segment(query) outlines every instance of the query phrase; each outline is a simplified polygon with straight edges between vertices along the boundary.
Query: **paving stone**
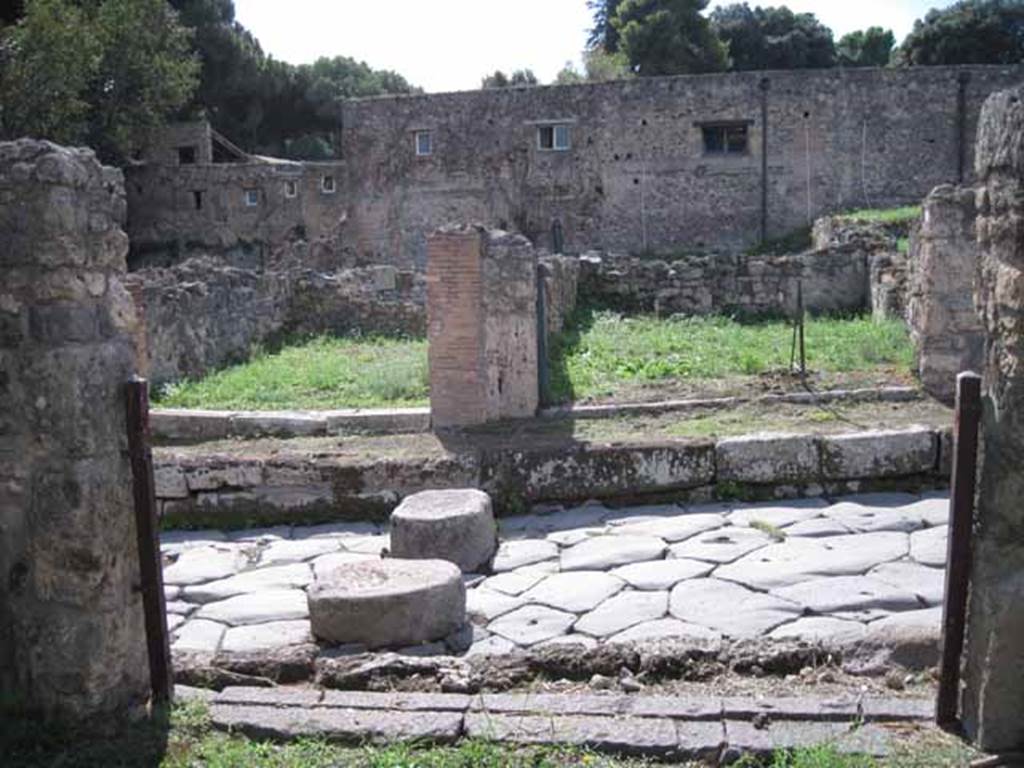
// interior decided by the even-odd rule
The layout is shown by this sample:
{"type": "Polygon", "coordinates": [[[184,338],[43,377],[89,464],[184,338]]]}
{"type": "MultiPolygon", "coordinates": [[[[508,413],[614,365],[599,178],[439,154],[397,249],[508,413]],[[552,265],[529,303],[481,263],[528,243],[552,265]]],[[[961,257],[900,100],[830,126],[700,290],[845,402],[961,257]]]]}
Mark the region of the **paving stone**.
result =
{"type": "Polygon", "coordinates": [[[566,530],[553,532],[546,535],[546,540],[554,543],[561,547],[570,547],[587,540],[595,537],[607,534],[611,529],[606,526],[601,527],[592,527],[566,530]]]}
{"type": "Polygon", "coordinates": [[[679,558],[636,563],[616,568],[610,574],[622,579],[633,588],[640,590],[666,590],[683,580],[707,575],[716,565],[702,561],[679,558]]]}
{"type": "Polygon", "coordinates": [[[617,535],[608,535],[590,539],[561,552],[560,564],[563,571],[582,570],[605,570],[615,566],[644,561],[660,559],[665,552],[666,544],[662,539],[649,536],[617,535]]]}
{"type": "Polygon", "coordinates": [[[660,505],[642,505],[612,510],[606,518],[607,526],[617,526],[669,517],[676,517],[684,514],[684,509],[676,504],[664,504],[660,505]]]}
{"type": "MultiPolygon", "coordinates": [[[[910,532],[922,529],[925,523],[920,514],[914,511],[914,507],[905,505],[897,506],[886,504],[871,503],[871,499],[877,495],[867,495],[848,501],[840,501],[826,510],[825,515],[856,532],[895,531],[910,532]]],[[[891,498],[887,493],[882,499],[891,498]]],[[[897,498],[903,495],[892,494],[897,498]]]]}
{"type": "Polygon", "coordinates": [[[309,565],[301,563],[266,567],[244,572],[227,578],[196,586],[185,587],[184,596],[188,601],[204,603],[224,599],[242,594],[271,590],[293,589],[306,587],[312,580],[312,572],[309,565]]]}
{"type": "Polygon", "coordinates": [[[518,650],[519,646],[506,638],[495,635],[492,635],[482,640],[473,643],[469,650],[464,654],[466,658],[490,656],[498,656],[505,655],[514,651],[518,650]]]}
{"type": "Polygon", "coordinates": [[[528,566],[517,570],[503,573],[488,578],[480,585],[484,588],[512,596],[517,596],[530,589],[546,577],[545,573],[528,566]]]}
{"type": "Polygon", "coordinates": [[[375,536],[381,533],[379,525],[367,522],[342,522],[308,526],[297,526],[293,528],[292,539],[299,540],[321,538],[342,538],[375,536]]]}
{"type": "Polygon", "coordinates": [[[390,544],[389,535],[382,535],[348,538],[340,540],[344,551],[358,553],[370,554],[379,556],[383,551],[388,549],[390,544]]]}
{"type": "Polygon", "coordinates": [[[943,602],[945,586],[945,570],[940,568],[932,568],[908,561],[898,561],[880,565],[870,571],[868,575],[881,581],[901,587],[913,592],[929,606],[939,605],[943,602]]]}
{"type": "Polygon", "coordinates": [[[182,592],[182,587],[174,585],[164,585],[164,595],[166,603],[178,599],[182,592]]]}
{"type": "Polygon", "coordinates": [[[652,592],[626,591],[618,594],[606,600],[594,609],[580,617],[573,628],[574,632],[584,633],[599,638],[604,638],[625,630],[634,625],[664,617],[668,608],[668,591],[652,592]]]}
{"type": "Polygon", "coordinates": [[[290,539],[292,535],[292,531],[291,526],[284,525],[270,527],[252,528],[228,532],[227,537],[229,541],[244,543],[266,543],[277,541],[290,539]]]}
{"type": "Polygon", "coordinates": [[[725,518],[733,526],[749,526],[754,520],[781,528],[820,517],[824,508],[828,506],[827,502],[819,498],[807,498],[781,502],[772,502],[753,504],[737,504],[725,518]]]}
{"type": "Polygon", "coordinates": [[[722,713],[722,698],[714,696],[642,695],[644,696],[629,696],[629,706],[627,712],[635,716],[681,719],[692,721],[699,720],[721,721],[722,713]]]}
{"type": "Polygon", "coordinates": [[[226,624],[197,618],[188,621],[177,629],[174,641],[171,646],[174,651],[194,651],[216,653],[227,628],[226,624]]]}
{"type": "Polygon", "coordinates": [[[711,758],[721,749],[722,729],[720,724],[709,722],[681,723],[654,718],[622,718],[587,716],[565,716],[509,715],[469,712],[465,718],[465,732],[471,738],[518,744],[569,745],[626,755],[683,757],[697,759],[711,758]]]}
{"type": "Polygon", "coordinates": [[[228,545],[210,545],[191,548],[182,551],[178,558],[172,565],[163,568],[163,579],[165,584],[182,586],[199,584],[225,578],[240,570],[247,562],[240,548],[228,545]]]}
{"type": "Polygon", "coordinates": [[[521,597],[513,596],[490,590],[485,587],[478,587],[467,591],[466,600],[466,610],[467,616],[474,620],[488,622],[503,615],[523,606],[525,602],[521,597]]]}
{"type": "Polygon", "coordinates": [[[757,636],[799,616],[802,611],[800,606],[773,596],[751,591],[737,584],[713,578],[687,580],[677,585],[670,593],[670,613],[675,617],[687,622],[707,627],[734,638],[741,638],[757,636]]]}
{"type": "Polygon", "coordinates": [[[720,633],[700,625],[684,622],[674,618],[663,618],[638,624],[609,638],[608,643],[642,643],[670,639],[694,645],[707,650],[717,648],[721,643],[722,637],[720,633]]]}
{"type": "Polygon", "coordinates": [[[217,621],[234,626],[307,619],[309,615],[306,593],[300,589],[292,590],[272,590],[243,594],[220,601],[208,603],[197,612],[196,618],[217,621]]]}
{"type": "Polygon", "coordinates": [[[524,601],[544,605],[566,611],[578,613],[592,610],[604,601],[624,588],[626,584],[622,580],[601,571],[575,571],[549,575],[541,582],[521,596],[524,601]]]}
{"type": "Polygon", "coordinates": [[[949,525],[950,502],[949,491],[926,493],[921,501],[916,502],[908,506],[908,510],[913,510],[914,514],[919,515],[926,525],[930,527],[945,525],[949,525]]]}
{"type": "Polygon", "coordinates": [[[923,565],[941,568],[945,568],[947,560],[948,531],[948,525],[938,526],[911,534],[910,539],[910,555],[913,560],[923,565]]]}
{"type": "Polygon", "coordinates": [[[519,541],[505,541],[500,543],[492,564],[492,570],[496,573],[511,571],[529,565],[558,557],[558,546],[552,542],[534,539],[519,541]]]}
{"type": "Polygon", "coordinates": [[[309,620],[291,620],[289,621],[276,621],[248,626],[231,627],[226,632],[221,647],[222,652],[251,653],[313,642],[309,620]]]}
{"type": "Polygon", "coordinates": [[[260,559],[261,565],[272,565],[306,561],[331,552],[339,552],[339,545],[336,540],[320,538],[322,539],[282,540],[273,542],[261,552],[260,559]]]}
{"type": "Polygon", "coordinates": [[[868,621],[894,611],[915,610],[921,607],[916,595],[908,590],[871,577],[857,575],[814,579],[770,591],[777,596],[803,605],[815,614],[832,614],[840,618],[850,618],[861,621],[868,621]]]}
{"type": "Polygon", "coordinates": [[[585,651],[595,649],[599,644],[595,638],[573,632],[573,633],[566,635],[549,639],[533,646],[533,648],[541,649],[549,647],[560,647],[575,646],[585,651]]]}
{"type": "Polygon", "coordinates": [[[880,651],[885,663],[901,665],[911,669],[926,669],[936,665],[939,658],[939,643],[942,612],[941,606],[927,609],[897,613],[869,624],[864,640],[861,645],[862,650],[875,649],[880,651]]]}
{"type": "Polygon", "coordinates": [[[770,545],[740,559],[732,564],[716,569],[714,575],[718,578],[731,580],[761,590],[776,589],[819,577],[861,574],[880,563],[899,559],[905,556],[909,548],[909,536],[896,532],[871,533],[817,538],[792,537],[783,542],[770,545]]]}
{"type": "Polygon", "coordinates": [[[838,521],[825,517],[819,517],[784,527],[782,531],[787,537],[793,536],[815,538],[850,534],[852,531],[838,521]]]}
{"type": "Polygon", "coordinates": [[[722,527],[727,523],[725,517],[719,514],[681,514],[674,517],[666,517],[621,525],[614,529],[614,533],[624,535],[651,536],[660,538],[669,543],[673,543],[685,540],[702,533],[722,527]]]}
{"type": "Polygon", "coordinates": [[[318,705],[324,707],[405,711],[464,712],[469,708],[470,697],[463,694],[416,692],[381,692],[328,690],[323,692],[322,698],[318,705]]]}
{"type": "MultiPolygon", "coordinates": [[[[481,713],[516,714],[535,714],[552,716],[565,715],[584,715],[615,716],[628,715],[632,710],[633,697],[616,692],[570,693],[571,694],[532,692],[524,693],[489,693],[485,692],[471,698],[469,702],[468,711],[481,713]]],[[[560,640],[569,641],[572,636],[560,640]]]]}
{"type": "Polygon", "coordinates": [[[464,573],[461,578],[466,589],[470,589],[483,583],[488,578],[484,574],[468,573],[464,573]]]}
{"type": "MultiPolygon", "coordinates": [[[[224,705],[231,704],[242,704],[283,707],[316,706],[323,702],[325,691],[313,688],[240,686],[227,686],[213,697],[213,703],[224,705]]],[[[386,696],[386,694],[378,694],[378,696],[386,696]]]]}
{"type": "Polygon", "coordinates": [[[186,615],[180,614],[168,613],[166,619],[167,629],[168,633],[174,633],[180,626],[184,624],[186,620],[186,615]]]}
{"type": "Polygon", "coordinates": [[[227,542],[227,536],[225,532],[219,530],[205,529],[203,530],[177,530],[161,532],[159,536],[161,552],[165,554],[176,554],[188,549],[213,545],[227,542]]]}
{"type": "Polygon", "coordinates": [[[724,723],[728,746],[723,756],[723,761],[731,762],[744,755],[768,757],[781,751],[789,751],[831,745],[841,752],[881,757],[888,753],[889,735],[877,726],[867,725],[852,731],[850,723],[793,721],[789,720],[769,721],[764,725],[747,722],[729,720],[724,723]]]}
{"type": "Polygon", "coordinates": [[[197,604],[183,601],[167,601],[165,604],[165,609],[168,614],[176,614],[186,616],[193,612],[197,608],[197,604]]]}
{"type": "Polygon", "coordinates": [[[369,743],[386,745],[397,742],[412,741],[430,743],[453,743],[459,737],[462,726],[462,714],[457,712],[406,712],[383,710],[369,710],[323,707],[282,707],[214,704],[210,708],[211,721],[217,728],[243,734],[253,739],[292,740],[305,737],[358,744],[369,743]]]}
{"type": "Polygon", "coordinates": [[[723,564],[732,562],[745,555],[768,545],[773,541],[771,537],[759,530],[741,527],[727,527],[699,535],[670,547],[668,557],[675,559],[684,558],[723,564]]]}
{"type": "Polygon", "coordinates": [[[487,625],[488,631],[521,645],[532,645],[566,633],[578,617],[573,614],[538,605],[527,605],[499,618],[487,625]]]}
{"type": "Polygon", "coordinates": [[[783,640],[797,640],[820,643],[828,647],[840,647],[858,642],[863,639],[867,631],[866,625],[858,621],[849,621],[831,617],[812,616],[800,618],[793,622],[785,624],[771,631],[767,636],[772,639],[783,640]]]}
{"type": "Polygon", "coordinates": [[[614,513],[603,505],[595,503],[560,510],[549,514],[542,514],[537,516],[536,523],[539,529],[548,533],[561,530],[567,530],[599,526],[603,524],[607,518],[614,513]]]}
{"type": "Polygon", "coordinates": [[[326,579],[331,571],[341,566],[359,562],[375,561],[380,559],[379,555],[367,553],[347,552],[332,552],[318,557],[311,562],[314,578],[318,580],[326,579]]]}

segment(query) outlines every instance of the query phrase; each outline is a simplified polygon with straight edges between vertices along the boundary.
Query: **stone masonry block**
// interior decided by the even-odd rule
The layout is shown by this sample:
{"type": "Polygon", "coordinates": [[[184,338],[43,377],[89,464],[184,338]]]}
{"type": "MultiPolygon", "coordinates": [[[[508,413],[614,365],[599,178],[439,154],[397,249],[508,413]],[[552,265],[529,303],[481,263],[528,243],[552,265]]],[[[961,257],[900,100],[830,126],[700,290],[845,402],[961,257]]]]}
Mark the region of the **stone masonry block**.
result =
{"type": "Polygon", "coordinates": [[[819,452],[816,437],[808,435],[773,434],[758,434],[721,439],[716,446],[717,481],[732,481],[757,483],[814,482],[819,476],[819,452]]]}
{"type": "Polygon", "coordinates": [[[913,427],[908,429],[887,431],[883,430],[862,432],[851,434],[826,436],[822,438],[822,471],[825,480],[892,477],[935,472],[937,468],[938,452],[938,439],[934,430],[926,427],[913,427]]]}

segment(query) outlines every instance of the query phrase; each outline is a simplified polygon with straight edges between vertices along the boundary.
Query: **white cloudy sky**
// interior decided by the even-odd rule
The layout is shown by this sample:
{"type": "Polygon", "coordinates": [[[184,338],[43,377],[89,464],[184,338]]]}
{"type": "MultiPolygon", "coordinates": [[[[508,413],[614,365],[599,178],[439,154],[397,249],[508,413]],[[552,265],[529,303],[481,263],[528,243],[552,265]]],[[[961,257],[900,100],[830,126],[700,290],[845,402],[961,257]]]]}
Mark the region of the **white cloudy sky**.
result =
{"type": "MultiPolygon", "coordinates": [[[[346,55],[365,61],[375,68],[392,69],[430,92],[478,88],[481,76],[496,69],[508,71],[526,67],[533,69],[542,82],[550,82],[568,60],[578,61],[591,21],[585,0],[235,0],[237,19],[257,36],[265,50],[276,58],[295,63],[309,62],[320,56],[346,55]]],[[[949,6],[953,0],[768,0],[761,5],[786,4],[795,11],[814,13],[839,36],[850,31],[876,25],[892,29],[900,40],[929,8],[949,6]]],[[[726,4],[730,0],[716,0],[711,5],[726,4]]]]}

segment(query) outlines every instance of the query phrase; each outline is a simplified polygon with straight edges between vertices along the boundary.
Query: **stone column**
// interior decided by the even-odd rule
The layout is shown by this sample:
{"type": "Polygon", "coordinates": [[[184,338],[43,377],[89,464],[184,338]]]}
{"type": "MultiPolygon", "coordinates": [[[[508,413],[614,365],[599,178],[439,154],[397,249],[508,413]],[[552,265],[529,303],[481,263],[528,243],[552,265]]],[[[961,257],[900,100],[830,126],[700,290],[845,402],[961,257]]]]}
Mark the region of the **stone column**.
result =
{"type": "Polygon", "coordinates": [[[7,706],[53,718],[78,719],[134,709],[146,701],[149,687],[130,472],[126,448],[123,384],[134,368],[134,316],[131,298],[121,284],[128,242],[123,230],[125,199],[121,172],[101,166],[92,152],[27,139],[0,144],[0,560],[0,700],[7,706]]]}
{"type": "Polygon", "coordinates": [[[944,184],[934,189],[924,201],[921,225],[914,238],[909,264],[907,317],[915,347],[918,371],[923,387],[933,396],[951,404],[955,398],[956,375],[964,370],[980,370],[983,361],[984,329],[975,307],[975,284],[980,262],[975,231],[975,203],[973,190],[944,184]]]}
{"type": "Polygon", "coordinates": [[[977,230],[981,254],[980,305],[987,334],[985,358],[981,462],[969,608],[963,720],[969,735],[985,752],[1024,749],[1024,222],[1024,88],[993,94],[985,104],[980,118],[976,165],[979,180],[977,230]]]}
{"type": "Polygon", "coordinates": [[[529,241],[524,237],[474,226],[442,229],[428,237],[427,298],[429,355],[432,422],[435,428],[474,425],[502,419],[534,416],[538,405],[537,335],[537,257],[529,241]]]}

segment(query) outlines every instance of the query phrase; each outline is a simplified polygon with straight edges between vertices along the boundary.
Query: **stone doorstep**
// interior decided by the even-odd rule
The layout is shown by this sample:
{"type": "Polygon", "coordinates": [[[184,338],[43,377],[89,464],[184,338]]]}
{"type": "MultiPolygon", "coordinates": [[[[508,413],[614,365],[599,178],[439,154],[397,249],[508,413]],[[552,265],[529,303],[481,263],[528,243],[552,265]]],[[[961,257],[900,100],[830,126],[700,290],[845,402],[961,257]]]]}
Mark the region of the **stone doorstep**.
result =
{"type": "MultiPolygon", "coordinates": [[[[842,751],[882,757],[908,721],[924,719],[913,715],[896,718],[894,728],[870,722],[856,725],[857,719],[820,720],[822,700],[796,699],[792,706],[770,707],[775,713],[804,711],[807,717],[740,719],[713,705],[715,699],[679,707],[668,706],[665,711],[697,713],[680,717],[653,714],[644,716],[611,711],[593,712],[595,701],[605,699],[621,711],[623,695],[505,695],[488,697],[497,707],[482,708],[479,697],[443,694],[406,694],[229,688],[209,700],[211,718],[216,728],[243,733],[250,737],[285,741],[302,737],[320,737],[350,743],[409,741],[446,744],[467,737],[517,744],[574,745],[619,754],[686,759],[714,759],[751,753],[761,755],[780,749],[790,749],[832,743],[842,751]],[[547,706],[538,711],[501,711],[501,701],[512,698],[543,700],[547,706]],[[327,702],[332,693],[338,694],[333,705],[327,702]],[[714,712],[716,717],[699,717],[714,712]]],[[[881,704],[871,708],[878,711],[922,708],[920,703],[910,706],[881,704]]],[[[825,707],[825,714],[836,714],[838,709],[825,707]]],[[[675,697],[655,697],[666,702],[675,697]]]]}

